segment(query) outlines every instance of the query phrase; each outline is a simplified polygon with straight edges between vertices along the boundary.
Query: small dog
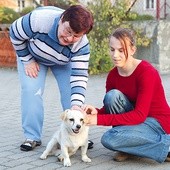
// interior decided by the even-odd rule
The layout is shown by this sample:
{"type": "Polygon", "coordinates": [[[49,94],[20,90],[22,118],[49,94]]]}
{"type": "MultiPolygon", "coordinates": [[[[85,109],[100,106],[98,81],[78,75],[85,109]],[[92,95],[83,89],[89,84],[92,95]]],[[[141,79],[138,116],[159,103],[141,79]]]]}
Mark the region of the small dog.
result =
{"type": "Polygon", "coordinates": [[[63,113],[61,115],[62,123],[59,130],[54,134],[52,138],[49,142],[46,148],[46,149],[40,157],[42,159],[46,159],[48,155],[55,155],[57,156],[56,150],[60,148],[61,149],[61,153],[58,157],[58,161],[63,161],[64,166],[67,167],[71,166],[70,156],[74,154],[75,154],[79,147],[81,147],[81,153],[82,161],[87,162],[91,162],[91,159],[87,156],[88,140],[88,135],[89,127],[85,125],[85,115],[79,111],[77,110],[72,110],[68,109],[63,113]]]}

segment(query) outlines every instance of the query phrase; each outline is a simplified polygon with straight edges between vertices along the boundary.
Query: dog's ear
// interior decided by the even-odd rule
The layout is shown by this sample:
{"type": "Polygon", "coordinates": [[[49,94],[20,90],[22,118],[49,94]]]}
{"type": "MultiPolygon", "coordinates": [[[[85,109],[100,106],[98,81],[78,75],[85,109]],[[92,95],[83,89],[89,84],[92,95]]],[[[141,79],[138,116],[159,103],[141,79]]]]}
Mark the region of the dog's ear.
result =
{"type": "Polygon", "coordinates": [[[66,118],[66,113],[64,111],[62,114],[61,112],[60,118],[63,120],[67,119],[66,118]]]}
{"type": "Polygon", "coordinates": [[[63,113],[62,112],[60,116],[62,120],[66,120],[68,111],[70,110],[69,109],[65,110],[63,113]]]}
{"type": "Polygon", "coordinates": [[[83,120],[84,124],[88,124],[88,119],[86,115],[85,118],[83,120]]]}

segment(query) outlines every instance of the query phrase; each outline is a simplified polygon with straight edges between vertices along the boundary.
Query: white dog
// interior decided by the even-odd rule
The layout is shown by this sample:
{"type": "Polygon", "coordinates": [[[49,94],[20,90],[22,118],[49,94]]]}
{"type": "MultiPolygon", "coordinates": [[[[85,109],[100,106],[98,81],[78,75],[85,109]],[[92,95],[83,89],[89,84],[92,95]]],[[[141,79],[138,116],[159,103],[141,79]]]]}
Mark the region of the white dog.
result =
{"type": "Polygon", "coordinates": [[[81,153],[82,161],[87,162],[91,162],[91,159],[86,155],[88,146],[88,133],[89,127],[85,125],[85,118],[84,114],[77,110],[67,110],[61,114],[62,121],[63,120],[59,130],[54,134],[52,138],[49,142],[46,148],[46,149],[40,157],[42,159],[46,159],[48,155],[57,155],[56,150],[61,147],[61,153],[58,157],[59,161],[63,161],[64,162],[64,166],[68,167],[71,166],[71,162],[69,157],[74,154],[75,154],[79,147],[81,147],[81,153]]]}

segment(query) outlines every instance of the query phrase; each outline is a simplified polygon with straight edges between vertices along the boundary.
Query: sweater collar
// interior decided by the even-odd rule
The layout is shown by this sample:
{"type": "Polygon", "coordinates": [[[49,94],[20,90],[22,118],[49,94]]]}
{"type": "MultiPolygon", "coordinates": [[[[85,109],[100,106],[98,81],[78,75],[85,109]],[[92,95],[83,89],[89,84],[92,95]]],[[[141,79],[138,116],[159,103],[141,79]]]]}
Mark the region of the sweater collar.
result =
{"type": "Polygon", "coordinates": [[[48,34],[50,38],[51,38],[55,41],[59,43],[58,37],[57,33],[58,35],[58,28],[59,24],[60,16],[56,18],[55,19],[53,25],[51,29],[48,34]]]}

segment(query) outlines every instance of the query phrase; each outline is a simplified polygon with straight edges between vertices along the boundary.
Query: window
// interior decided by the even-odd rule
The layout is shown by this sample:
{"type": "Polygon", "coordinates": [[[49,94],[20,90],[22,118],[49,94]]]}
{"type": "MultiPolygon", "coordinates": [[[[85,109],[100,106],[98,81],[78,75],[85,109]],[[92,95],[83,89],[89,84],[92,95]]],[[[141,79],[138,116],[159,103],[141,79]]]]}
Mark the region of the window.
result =
{"type": "Polygon", "coordinates": [[[23,8],[25,8],[25,0],[18,0],[18,7],[23,8]]]}
{"type": "Polygon", "coordinates": [[[156,9],[156,0],[145,0],[145,7],[144,5],[145,9],[146,10],[152,10],[156,9]]]}
{"type": "Polygon", "coordinates": [[[25,6],[25,2],[26,1],[22,0],[22,8],[26,7],[25,6]]]}
{"type": "Polygon", "coordinates": [[[18,7],[20,7],[20,0],[18,0],[18,7]]]}

